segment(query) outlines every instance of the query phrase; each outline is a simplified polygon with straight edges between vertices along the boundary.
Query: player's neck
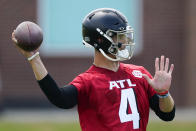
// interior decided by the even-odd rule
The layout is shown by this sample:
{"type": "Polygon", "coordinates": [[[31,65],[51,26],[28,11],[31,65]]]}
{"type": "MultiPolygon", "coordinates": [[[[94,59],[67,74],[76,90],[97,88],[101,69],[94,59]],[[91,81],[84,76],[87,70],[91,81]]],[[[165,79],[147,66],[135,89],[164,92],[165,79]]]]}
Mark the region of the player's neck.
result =
{"type": "Polygon", "coordinates": [[[100,52],[96,51],[95,50],[94,63],[93,64],[98,67],[104,68],[110,70],[114,71],[114,72],[118,71],[119,66],[119,62],[117,60],[116,62],[108,60],[108,59],[103,56],[100,52]]]}

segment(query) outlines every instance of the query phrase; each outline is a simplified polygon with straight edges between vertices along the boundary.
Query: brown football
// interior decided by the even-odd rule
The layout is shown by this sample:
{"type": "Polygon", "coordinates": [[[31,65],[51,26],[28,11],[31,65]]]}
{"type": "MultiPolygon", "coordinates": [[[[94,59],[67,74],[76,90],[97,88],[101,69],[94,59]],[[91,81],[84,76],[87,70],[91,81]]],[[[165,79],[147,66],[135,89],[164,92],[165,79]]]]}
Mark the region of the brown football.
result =
{"type": "Polygon", "coordinates": [[[43,40],[43,36],[42,29],[36,24],[32,22],[28,21],[23,21],[25,22],[20,23],[16,28],[14,32],[15,36],[15,37],[17,40],[17,42],[18,46],[26,51],[33,51],[37,49],[41,44],[43,40]]]}

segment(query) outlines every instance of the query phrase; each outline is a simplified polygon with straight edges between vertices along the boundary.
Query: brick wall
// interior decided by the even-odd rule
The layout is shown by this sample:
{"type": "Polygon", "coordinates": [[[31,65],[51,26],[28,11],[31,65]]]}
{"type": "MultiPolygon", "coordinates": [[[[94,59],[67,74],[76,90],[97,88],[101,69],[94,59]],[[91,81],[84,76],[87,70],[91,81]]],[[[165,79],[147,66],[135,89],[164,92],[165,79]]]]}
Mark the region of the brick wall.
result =
{"type": "MultiPolygon", "coordinates": [[[[185,22],[185,0],[149,0],[144,2],[143,34],[144,48],[143,52],[138,56],[136,56],[126,63],[132,63],[145,66],[153,75],[154,73],[154,58],[163,54],[172,59],[171,62],[175,64],[175,68],[173,76],[173,80],[171,92],[178,106],[186,105],[186,101],[189,100],[181,97],[184,93],[188,94],[191,89],[187,91],[185,86],[186,82],[184,76],[184,64],[186,56],[182,55],[186,46],[185,41],[185,22]]],[[[1,94],[4,107],[18,107],[22,106],[29,107],[52,107],[40,90],[36,82],[31,69],[26,60],[17,51],[12,44],[10,37],[12,31],[21,21],[28,20],[36,22],[36,0],[0,0],[0,70],[1,70],[3,90],[1,94]]],[[[43,60],[48,70],[60,86],[69,83],[77,74],[86,70],[91,64],[93,60],[92,58],[43,58],[43,60]]]]}
{"type": "Polygon", "coordinates": [[[154,69],[152,62],[153,59],[154,61],[154,57],[159,56],[163,54],[168,57],[170,58],[171,63],[174,63],[175,67],[173,74],[173,81],[171,89],[171,94],[173,95],[177,105],[183,105],[185,104],[185,100],[182,96],[184,91],[186,91],[186,89],[183,85],[184,73],[182,70],[184,65],[184,59],[182,53],[185,42],[184,44],[185,35],[184,37],[185,26],[184,21],[185,17],[184,14],[185,8],[184,3],[185,5],[185,0],[163,0],[165,1],[159,0],[150,0],[146,1],[144,0],[144,40],[145,50],[143,55],[146,59],[141,62],[147,63],[147,68],[148,66],[153,73],[154,69]]]}
{"type": "Polygon", "coordinates": [[[185,35],[186,39],[185,40],[185,44],[182,53],[184,56],[185,57],[184,62],[184,67],[185,79],[183,80],[184,84],[184,86],[186,89],[186,94],[182,95],[182,97],[186,99],[186,106],[196,106],[196,100],[195,102],[196,97],[195,92],[196,94],[196,59],[195,61],[196,55],[196,17],[196,1],[194,0],[187,0],[187,4],[185,5],[187,10],[185,12],[186,15],[185,20],[186,18],[185,35]]]}

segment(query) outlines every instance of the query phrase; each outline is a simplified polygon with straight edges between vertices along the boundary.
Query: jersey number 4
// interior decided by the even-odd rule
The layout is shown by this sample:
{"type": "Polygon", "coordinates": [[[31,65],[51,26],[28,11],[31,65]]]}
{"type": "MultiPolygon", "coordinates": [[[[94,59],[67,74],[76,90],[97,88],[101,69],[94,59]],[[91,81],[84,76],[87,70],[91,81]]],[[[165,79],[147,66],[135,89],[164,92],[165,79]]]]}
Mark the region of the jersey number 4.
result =
{"type": "Polygon", "coordinates": [[[119,115],[121,123],[127,122],[129,121],[133,121],[133,128],[135,129],[139,129],[139,122],[140,118],[137,107],[136,101],[135,94],[132,88],[128,88],[130,89],[125,89],[121,90],[121,101],[119,111],[119,115]],[[132,113],[133,114],[127,114],[128,104],[128,102],[131,109],[132,113]]]}

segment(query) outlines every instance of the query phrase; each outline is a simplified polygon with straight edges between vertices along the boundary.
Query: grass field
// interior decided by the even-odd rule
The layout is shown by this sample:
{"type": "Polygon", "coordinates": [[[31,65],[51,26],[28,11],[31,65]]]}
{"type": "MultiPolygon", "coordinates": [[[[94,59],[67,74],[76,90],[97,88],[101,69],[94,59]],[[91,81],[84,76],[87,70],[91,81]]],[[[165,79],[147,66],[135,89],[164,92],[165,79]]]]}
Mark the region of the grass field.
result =
{"type": "MultiPolygon", "coordinates": [[[[0,131],[81,131],[78,123],[16,123],[4,122],[0,122],[0,131]]],[[[196,122],[169,122],[171,123],[163,122],[150,122],[148,126],[147,131],[196,131],[196,122]]]]}

